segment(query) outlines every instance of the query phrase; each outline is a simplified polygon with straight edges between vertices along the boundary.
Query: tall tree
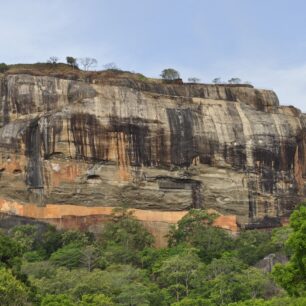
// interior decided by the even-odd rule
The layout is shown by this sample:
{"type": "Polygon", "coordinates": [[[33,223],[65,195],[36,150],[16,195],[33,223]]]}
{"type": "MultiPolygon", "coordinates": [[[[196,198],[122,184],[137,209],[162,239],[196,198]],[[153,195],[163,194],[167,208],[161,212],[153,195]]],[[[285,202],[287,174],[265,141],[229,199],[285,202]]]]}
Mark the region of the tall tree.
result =
{"type": "Polygon", "coordinates": [[[196,275],[197,270],[200,268],[201,264],[200,259],[192,249],[183,254],[175,255],[165,260],[160,267],[155,271],[158,276],[158,281],[162,287],[166,287],[171,295],[173,295],[176,301],[178,301],[185,296],[188,296],[192,287],[192,283],[196,275]]]}
{"type": "Polygon", "coordinates": [[[302,296],[306,294],[306,203],[304,203],[299,206],[299,208],[293,212],[290,218],[290,226],[293,231],[290,235],[288,240],[287,245],[290,249],[292,253],[290,260],[286,265],[282,265],[278,264],[274,266],[273,274],[276,280],[290,295],[295,296],[302,296]]]}

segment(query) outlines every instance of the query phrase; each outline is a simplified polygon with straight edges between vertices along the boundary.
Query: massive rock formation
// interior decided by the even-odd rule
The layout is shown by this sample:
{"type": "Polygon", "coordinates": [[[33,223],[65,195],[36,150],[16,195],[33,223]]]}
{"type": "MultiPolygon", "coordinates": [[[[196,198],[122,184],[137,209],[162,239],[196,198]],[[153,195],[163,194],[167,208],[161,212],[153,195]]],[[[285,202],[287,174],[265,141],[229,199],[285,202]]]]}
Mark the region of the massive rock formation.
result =
{"type": "Polygon", "coordinates": [[[144,220],[150,221],[149,215],[155,214],[153,220],[163,222],[163,214],[171,212],[175,221],[191,208],[211,208],[225,215],[235,215],[239,225],[246,227],[277,226],[306,194],[306,115],[295,108],[279,106],[278,98],[273,91],[259,90],[247,85],[160,84],[128,79],[97,79],[90,82],[69,80],[46,76],[36,76],[17,74],[4,76],[0,80],[0,157],[0,194],[2,211],[42,218],[70,215],[86,216],[103,214],[98,209],[121,206],[135,208],[142,212],[144,220]],[[48,206],[54,212],[45,217],[48,206]],[[32,213],[35,205],[40,212],[32,213]]]}

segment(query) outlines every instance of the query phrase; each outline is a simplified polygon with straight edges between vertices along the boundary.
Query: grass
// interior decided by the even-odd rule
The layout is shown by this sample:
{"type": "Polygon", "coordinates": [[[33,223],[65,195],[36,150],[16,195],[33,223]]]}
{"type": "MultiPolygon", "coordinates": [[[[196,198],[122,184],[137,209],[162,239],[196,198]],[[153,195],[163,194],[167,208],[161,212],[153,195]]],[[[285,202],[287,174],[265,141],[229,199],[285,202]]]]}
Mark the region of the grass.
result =
{"type": "Polygon", "coordinates": [[[53,64],[51,63],[36,63],[32,64],[20,64],[8,65],[9,69],[5,73],[6,75],[15,74],[27,74],[35,76],[49,76],[58,77],[66,79],[72,79],[76,80],[81,79],[85,79],[89,81],[95,81],[95,83],[99,83],[100,81],[114,79],[126,79],[144,82],[156,82],[161,83],[162,81],[158,79],[148,78],[141,74],[117,69],[110,69],[99,71],[85,71],[78,68],[74,68],[68,64],[60,63],[53,64]]]}
{"type": "MultiPolygon", "coordinates": [[[[78,80],[85,80],[89,82],[98,83],[102,83],[105,81],[127,80],[131,80],[136,82],[140,82],[154,84],[166,84],[162,79],[155,78],[151,78],[147,77],[142,74],[128,71],[124,71],[119,69],[110,69],[99,71],[86,71],[76,68],[64,63],[58,63],[54,64],[50,63],[34,63],[32,64],[18,64],[8,65],[9,69],[3,74],[0,73],[0,76],[4,75],[17,74],[27,74],[35,76],[49,76],[61,78],[65,79],[78,80]]],[[[237,86],[242,87],[253,87],[252,85],[242,84],[219,84],[216,86],[220,86],[235,87],[237,86]]],[[[212,84],[202,84],[184,83],[184,85],[194,86],[197,85],[214,85],[212,84]]]]}

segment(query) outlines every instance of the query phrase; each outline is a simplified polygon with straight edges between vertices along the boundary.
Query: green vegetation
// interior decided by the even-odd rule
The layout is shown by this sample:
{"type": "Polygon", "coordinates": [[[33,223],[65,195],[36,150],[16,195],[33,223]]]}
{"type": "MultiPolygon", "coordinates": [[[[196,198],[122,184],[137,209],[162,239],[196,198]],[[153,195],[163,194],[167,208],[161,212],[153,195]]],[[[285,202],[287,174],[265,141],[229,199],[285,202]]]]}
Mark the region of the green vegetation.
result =
{"type": "Polygon", "coordinates": [[[305,296],[306,290],[306,205],[301,205],[299,209],[293,212],[290,218],[290,225],[292,229],[292,233],[289,235],[289,239],[287,240],[286,245],[291,252],[291,256],[289,262],[285,265],[276,265],[274,268],[273,274],[276,280],[290,295],[295,296],[305,296]]]}
{"type": "Polygon", "coordinates": [[[66,59],[67,64],[73,67],[74,68],[78,66],[77,61],[77,59],[71,56],[67,56],[66,59]]]}
{"type": "Polygon", "coordinates": [[[6,72],[9,68],[9,66],[4,63],[0,63],[0,73],[2,73],[6,72]]]}
{"type": "Polygon", "coordinates": [[[105,225],[101,235],[94,236],[90,233],[75,231],[56,231],[52,226],[28,225],[17,226],[5,233],[0,233],[0,297],[1,305],[46,305],[50,306],[63,305],[77,305],[81,306],[98,305],[110,306],[114,305],[193,306],[215,306],[219,305],[246,306],[306,305],[306,276],[305,271],[306,257],[306,207],[304,203],[293,213],[290,220],[290,227],[275,229],[271,232],[253,230],[243,232],[236,238],[225,231],[211,226],[216,216],[200,210],[191,210],[169,234],[169,248],[157,249],[153,247],[153,238],[131,214],[122,209],[114,211],[110,222],[105,225]],[[258,262],[271,253],[287,255],[289,259],[287,265],[276,264],[272,273],[256,268],[258,262]]]}
{"type": "Polygon", "coordinates": [[[16,278],[12,273],[10,270],[6,270],[5,268],[0,268],[0,299],[1,305],[27,305],[27,301],[29,300],[30,296],[29,291],[25,284],[18,280],[16,278]]]}
{"type": "Polygon", "coordinates": [[[174,69],[170,68],[167,68],[162,71],[160,76],[161,76],[163,80],[170,81],[172,81],[180,78],[180,75],[178,71],[174,69]]]}

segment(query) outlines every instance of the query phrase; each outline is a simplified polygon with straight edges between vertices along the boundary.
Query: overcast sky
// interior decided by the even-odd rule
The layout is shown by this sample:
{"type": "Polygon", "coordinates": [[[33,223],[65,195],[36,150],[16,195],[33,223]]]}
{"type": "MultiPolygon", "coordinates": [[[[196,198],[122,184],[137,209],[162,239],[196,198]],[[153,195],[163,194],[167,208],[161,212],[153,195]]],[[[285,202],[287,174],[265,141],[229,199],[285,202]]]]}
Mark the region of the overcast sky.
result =
{"type": "Polygon", "coordinates": [[[132,0],[0,0],[0,62],[13,63],[27,63],[45,61],[51,56],[58,56],[63,62],[67,55],[78,57],[95,57],[99,63],[99,69],[109,62],[114,62],[122,69],[140,72],[148,76],[158,77],[162,69],[170,67],[177,69],[185,81],[189,77],[198,77],[203,82],[210,82],[215,76],[227,80],[232,77],[238,77],[260,88],[274,89],[279,96],[281,104],[295,106],[306,111],[306,0],[132,0]]]}

